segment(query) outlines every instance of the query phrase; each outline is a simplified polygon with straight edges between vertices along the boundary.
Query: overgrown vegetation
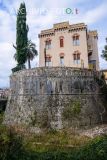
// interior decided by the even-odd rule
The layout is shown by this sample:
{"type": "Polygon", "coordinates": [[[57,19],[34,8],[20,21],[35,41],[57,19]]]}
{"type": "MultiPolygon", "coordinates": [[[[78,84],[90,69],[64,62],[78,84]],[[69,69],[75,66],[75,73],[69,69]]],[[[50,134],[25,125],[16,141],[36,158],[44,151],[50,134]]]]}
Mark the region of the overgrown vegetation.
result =
{"type": "Polygon", "coordinates": [[[91,139],[87,137],[81,137],[77,135],[74,135],[69,132],[64,131],[60,132],[48,132],[43,134],[35,135],[24,135],[20,132],[16,133],[14,129],[15,128],[8,128],[2,125],[3,114],[1,115],[0,116],[0,160],[52,160],[102,160],[106,160],[107,158],[107,136],[98,137],[94,139],[91,139]]]}
{"type": "Polygon", "coordinates": [[[69,120],[73,118],[74,117],[78,116],[81,111],[81,105],[80,101],[76,100],[77,101],[73,101],[69,102],[69,103],[64,109],[63,114],[64,118],[69,120]]]}
{"type": "Polygon", "coordinates": [[[99,91],[103,96],[106,101],[107,99],[107,84],[106,83],[104,74],[102,74],[101,78],[95,77],[97,82],[99,86],[100,91],[99,91]]]}
{"type": "MultiPolygon", "coordinates": [[[[102,114],[106,113],[104,112],[107,111],[107,84],[106,83],[104,74],[102,74],[102,76],[100,78],[96,77],[95,78],[99,88],[99,92],[101,95],[100,96],[102,101],[103,107],[104,105],[104,110],[102,114]]],[[[102,118],[101,117],[101,119],[102,119],[102,118]]],[[[103,121],[102,120],[102,122],[103,122],[103,121]]]]}

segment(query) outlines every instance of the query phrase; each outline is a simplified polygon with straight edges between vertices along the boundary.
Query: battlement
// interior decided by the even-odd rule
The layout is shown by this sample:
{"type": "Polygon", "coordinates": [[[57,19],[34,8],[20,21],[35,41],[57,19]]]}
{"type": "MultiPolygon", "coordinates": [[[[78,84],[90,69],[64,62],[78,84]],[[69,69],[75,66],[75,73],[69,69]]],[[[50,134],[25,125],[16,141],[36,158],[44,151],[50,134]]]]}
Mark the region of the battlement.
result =
{"type": "Polygon", "coordinates": [[[45,30],[42,30],[40,34],[39,33],[39,38],[47,35],[54,35],[55,33],[55,31],[62,30],[68,30],[68,32],[72,30],[73,30],[77,29],[75,30],[82,29],[86,29],[87,28],[87,24],[86,26],[85,23],[72,24],[71,26],[69,23],[69,21],[65,22],[59,23],[57,23],[53,25],[53,28],[45,30]]]}
{"type": "Polygon", "coordinates": [[[66,27],[68,28],[69,26],[69,21],[66,22],[58,23],[57,23],[53,25],[53,28],[56,29],[66,27]]]}
{"type": "Polygon", "coordinates": [[[97,30],[93,30],[91,31],[89,30],[88,34],[92,36],[97,36],[98,38],[98,34],[97,30]]]}

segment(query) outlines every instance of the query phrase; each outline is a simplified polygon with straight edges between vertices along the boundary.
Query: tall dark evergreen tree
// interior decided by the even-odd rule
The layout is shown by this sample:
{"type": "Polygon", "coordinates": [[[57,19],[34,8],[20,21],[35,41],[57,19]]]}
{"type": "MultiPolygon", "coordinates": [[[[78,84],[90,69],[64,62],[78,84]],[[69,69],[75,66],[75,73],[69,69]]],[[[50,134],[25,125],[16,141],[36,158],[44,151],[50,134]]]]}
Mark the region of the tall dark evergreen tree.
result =
{"type": "Polygon", "coordinates": [[[102,58],[104,58],[107,62],[107,37],[106,40],[106,45],[104,46],[104,50],[102,52],[102,56],[101,54],[102,58]]]}
{"type": "Polygon", "coordinates": [[[17,62],[17,68],[16,66],[13,70],[13,72],[19,70],[23,69],[25,67],[25,63],[27,59],[25,58],[27,58],[26,53],[27,55],[27,46],[26,48],[28,40],[27,34],[28,36],[28,27],[26,23],[26,8],[25,3],[21,3],[20,6],[20,7],[17,14],[17,24],[16,31],[17,29],[16,38],[16,46],[13,45],[13,46],[16,50],[15,59],[17,62]]]}

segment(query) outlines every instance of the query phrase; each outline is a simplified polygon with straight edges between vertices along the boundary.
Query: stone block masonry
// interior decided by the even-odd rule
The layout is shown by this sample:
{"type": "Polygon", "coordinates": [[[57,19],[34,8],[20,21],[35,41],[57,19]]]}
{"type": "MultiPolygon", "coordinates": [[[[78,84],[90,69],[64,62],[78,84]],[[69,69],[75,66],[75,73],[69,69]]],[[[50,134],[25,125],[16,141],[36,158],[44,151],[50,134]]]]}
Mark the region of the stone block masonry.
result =
{"type": "Polygon", "coordinates": [[[103,101],[102,93],[99,92],[99,86],[96,80],[96,77],[101,78],[101,74],[102,73],[86,69],[79,69],[68,67],[40,67],[35,69],[27,70],[23,70],[15,73],[10,76],[10,87],[11,89],[6,109],[5,114],[4,123],[7,125],[23,125],[36,127],[41,129],[46,128],[59,129],[72,127],[91,126],[91,125],[103,123],[107,122],[107,115],[105,107],[103,101]]]}

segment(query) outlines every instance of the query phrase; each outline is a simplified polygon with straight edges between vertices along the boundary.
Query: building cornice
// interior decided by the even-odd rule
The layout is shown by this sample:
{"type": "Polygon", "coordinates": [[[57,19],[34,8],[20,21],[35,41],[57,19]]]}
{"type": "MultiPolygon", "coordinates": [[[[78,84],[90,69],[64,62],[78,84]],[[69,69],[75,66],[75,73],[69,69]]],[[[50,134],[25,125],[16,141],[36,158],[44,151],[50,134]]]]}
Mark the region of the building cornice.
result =
{"type": "Polygon", "coordinates": [[[90,36],[92,36],[98,38],[98,34],[97,30],[94,30],[90,31],[89,29],[88,34],[90,36]]]}
{"type": "Polygon", "coordinates": [[[54,24],[52,29],[45,30],[41,31],[40,35],[39,33],[39,38],[46,37],[54,36],[55,34],[55,32],[63,31],[68,30],[68,32],[76,32],[84,30],[87,30],[87,25],[86,25],[83,23],[81,23],[69,25],[69,22],[62,22],[64,23],[60,23],[54,24]]]}

